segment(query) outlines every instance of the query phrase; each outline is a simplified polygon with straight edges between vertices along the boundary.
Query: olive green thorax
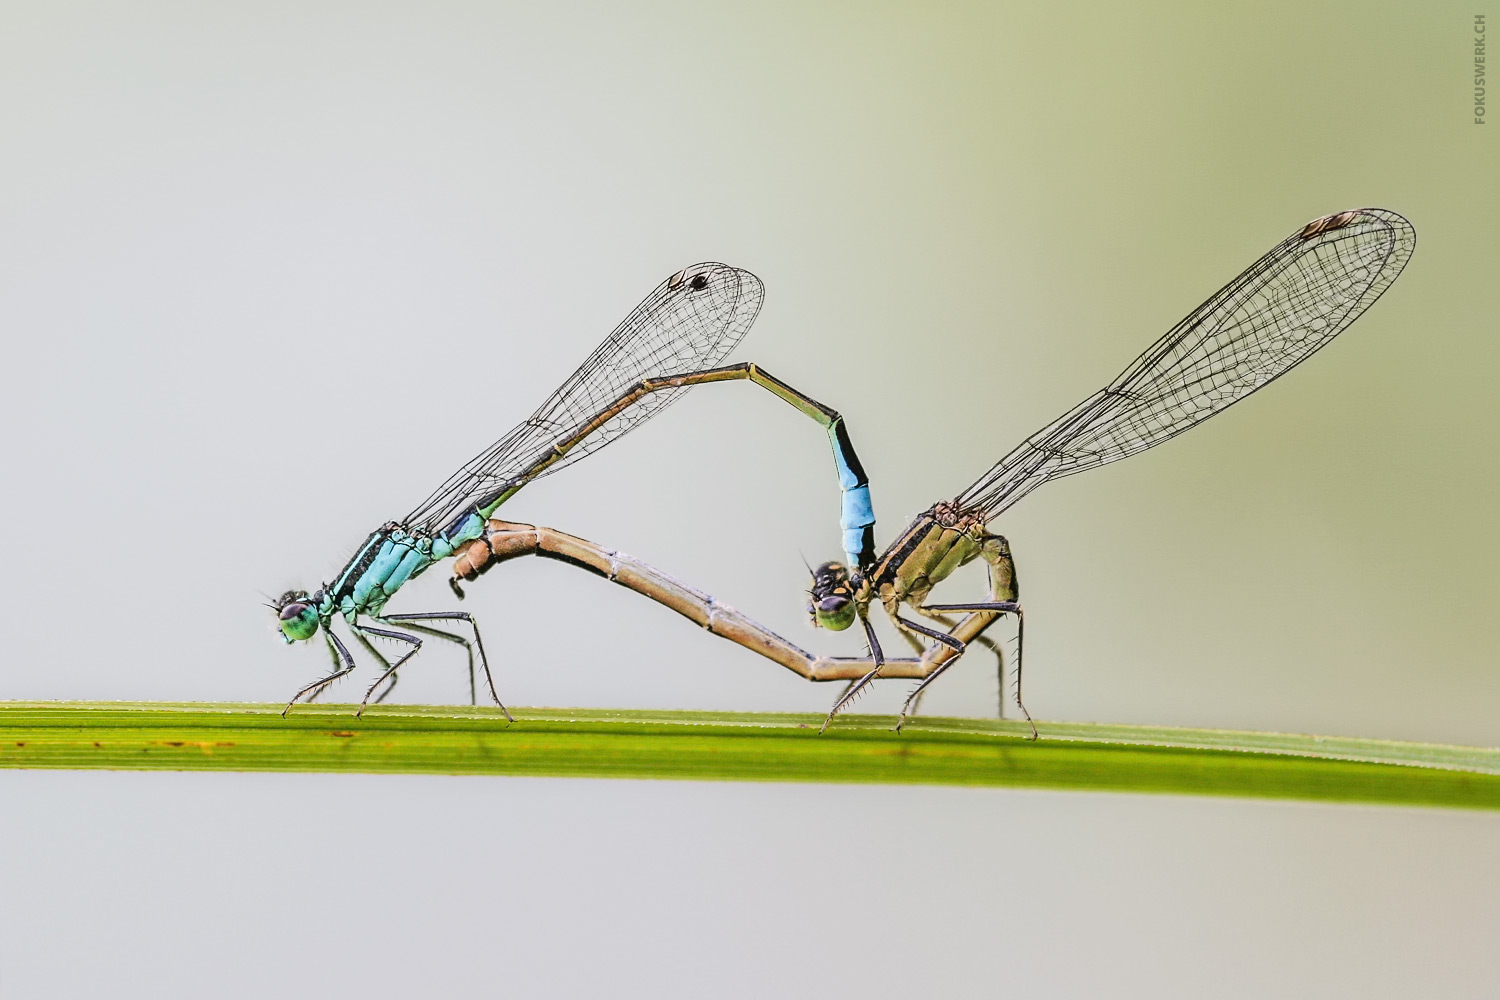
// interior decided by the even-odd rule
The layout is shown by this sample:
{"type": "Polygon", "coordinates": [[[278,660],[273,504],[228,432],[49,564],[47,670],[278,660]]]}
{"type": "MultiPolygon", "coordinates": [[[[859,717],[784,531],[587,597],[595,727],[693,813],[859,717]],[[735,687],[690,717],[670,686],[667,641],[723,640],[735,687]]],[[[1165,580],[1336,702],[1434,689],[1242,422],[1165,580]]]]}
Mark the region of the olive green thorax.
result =
{"type": "Polygon", "coordinates": [[[870,573],[859,580],[855,600],[863,613],[876,597],[893,613],[901,603],[921,604],[935,585],[948,577],[958,568],[980,555],[987,537],[984,524],[976,515],[960,512],[950,504],[940,503],[917,517],[887,550],[870,573]]]}
{"type": "Polygon", "coordinates": [[[963,511],[950,503],[940,503],[917,517],[883,554],[869,573],[850,576],[848,569],[837,563],[826,563],[814,572],[811,608],[815,623],[829,628],[847,628],[854,616],[832,625],[819,607],[838,605],[840,613],[844,610],[835,597],[852,598],[852,609],[866,616],[870,605],[877,598],[892,615],[902,603],[921,606],[932,588],[968,562],[983,556],[991,565],[992,585],[997,585],[992,600],[1015,600],[1017,596],[1008,543],[1002,537],[989,534],[979,512],[963,511]]]}

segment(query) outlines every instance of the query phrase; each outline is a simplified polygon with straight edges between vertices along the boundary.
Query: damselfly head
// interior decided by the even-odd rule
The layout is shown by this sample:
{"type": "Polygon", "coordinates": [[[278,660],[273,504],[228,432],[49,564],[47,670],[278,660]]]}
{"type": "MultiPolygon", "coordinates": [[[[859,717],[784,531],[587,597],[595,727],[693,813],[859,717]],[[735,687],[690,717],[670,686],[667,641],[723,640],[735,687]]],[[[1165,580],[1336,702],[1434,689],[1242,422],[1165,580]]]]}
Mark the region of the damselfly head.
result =
{"type": "Polygon", "coordinates": [[[812,571],[812,585],[809,591],[808,613],[814,626],[840,631],[850,628],[856,616],[856,606],[854,602],[854,590],[849,570],[842,563],[828,561],[812,571]]]}
{"type": "Polygon", "coordinates": [[[305,591],[289,591],[278,598],[274,607],[278,614],[280,628],[287,643],[311,638],[318,631],[319,619],[317,608],[305,591]]]}

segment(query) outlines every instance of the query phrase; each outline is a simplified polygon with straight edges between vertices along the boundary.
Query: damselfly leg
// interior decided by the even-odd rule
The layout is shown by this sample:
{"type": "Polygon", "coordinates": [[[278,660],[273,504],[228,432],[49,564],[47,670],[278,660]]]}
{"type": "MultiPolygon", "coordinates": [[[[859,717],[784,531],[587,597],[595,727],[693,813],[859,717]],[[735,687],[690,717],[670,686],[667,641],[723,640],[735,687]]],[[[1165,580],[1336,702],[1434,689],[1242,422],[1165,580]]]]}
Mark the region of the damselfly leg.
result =
{"type": "MultiPolygon", "coordinates": [[[[928,605],[917,609],[922,613],[949,611],[979,613],[1014,614],[1017,618],[1016,687],[1016,703],[1030,727],[1033,739],[1037,738],[1036,728],[1022,700],[1021,691],[1022,660],[1024,644],[1024,615],[1019,604],[1013,601],[997,601],[966,604],[928,605]]],[[[909,714],[914,713],[925,688],[957,660],[953,658],[944,663],[930,675],[921,681],[908,697],[898,718],[896,728],[899,732],[909,714]]],[[[985,635],[982,639],[995,653],[1000,663],[999,671],[1000,693],[1000,716],[1004,718],[1004,696],[1005,692],[1004,661],[999,649],[985,635]]]]}
{"type": "Polygon", "coordinates": [[[824,735],[836,715],[852,704],[867,688],[879,671],[878,666],[864,676],[849,681],[839,694],[819,730],[819,735],[824,735]]]}
{"type": "MultiPolygon", "coordinates": [[[[389,660],[370,640],[361,630],[354,630],[353,634],[375,660],[382,673],[388,672],[391,665],[389,660]]],[[[399,675],[392,674],[386,688],[374,701],[378,703],[390,694],[399,679],[399,675]]]]}
{"type": "MultiPolygon", "coordinates": [[[[320,687],[308,694],[304,700],[304,704],[312,704],[324,693],[331,688],[331,684],[320,687]]],[[[329,653],[332,663],[332,671],[336,673],[340,670],[341,664],[337,653],[332,646],[325,643],[325,647],[329,653]]],[[[372,648],[366,640],[365,645],[375,656],[379,657],[379,653],[372,648]]],[[[381,657],[382,666],[386,665],[381,657]]]]}
{"type": "MultiPolygon", "coordinates": [[[[477,705],[477,693],[475,669],[474,649],[472,641],[458,634],[410,622],[403,622],[403,626],[407,629],[462,646],[466,651],[469,683],[471,698],[471,705],[477,705]]],[[[389,696],[399,678],[399,674],[392,677],[390,685],[377,697],[373,700],[372,704],[380,704],[389,696]]]]}
{"type": "MultiPolygon", "coordinates": [[[[880,673],[884,662],[878,660],[875,664],[867,673],[855,680],[850,682],[835,701],[819,730],[820,735],[826,732],[836,716],[855,700],[876,678],[880,673]]],[[[872,648],[878,649],[878,645],[872,640],[872,648]]]]}
{"type": "Polygon", "coordinates": [[[323,633],[329,648],[334,657],[336,667],[340,662],[344,665],[326,677],[307,685],[298,691],[288,703],[281,714],[284,717],[292,706],[305,695],[320,692],[337,680],[353,671],[356,666],[352,656],[342,642],[330,630],[324,629],[323,633]]]}
{"type": "Polygon", "coordinates": [[[393,679],[401,666],[420,651],[423,640],[410,634],[356,623],[350,626],[354,633],[365,636],[377,636],[408,644],[409,648],[393,662],[388,665],[386,669],[368,689],[356,712],[356,716],[362,715],[376,689],[388,680],[393,679]]]}
{"type": "MultiPolygon", "coordinates": [[[[1005,669],[1006,660],[1001,646],[984,633],[970,640],[970,644],[977,644],[988,650],[995,656],[997,664],[998,698],[998,718],[1005,719],[1006,685],[1005,669]]],[[[915,612],[937,623],[951,633],[957,624],[957,620],[923,607],[916,607],[915,612]]],[[[925,687],[925,683],[912,692],[908,700],[910,708],[908,715],[915,715],[919,713],[925,687]]],[[[919,655],[925,651],[927,645],[904,631],[902,635],[919,655]]]]}
{"type": "Polygon", "coordinates": [[[955,639],[947,633],[932,629],[904,618],[897,613],[891,615],[894,624],[901,630],[918,634],[934,640],[952,648],[957,653],[962,654],[966,648],[966,644],[955,639]]]}
{"type": "Polygon", "coordinates": [[[502,710],[509,722],[514,722],[513,718],[504,704],[498,696],[477,623],[471,614],[463,611],[447,611],[441,612],[412,613],[383,615],[376,619],[384,623],[404,623],[413,628],[422,628],[423,626],[409,623],[423,623],[433,621],[458,621],[466,623],[473,633],[474,646],[478,653],[480,664],[493,700],[502,710]]]}
{"type": "MultiPolygon", "coordinates": [[[[820,734],[827,731],[836,716],[851,704],[878,676],[882,655],[873,628],[866,615],[861,614],[860,619],[865,629],[872,657],[877,665],[864,676],[853,682],[842,692],[830,710],[820,730],[820,734]]],[[[924,647],[914,636],[919,635],[927,637],[952,650],[955,657],[962,655],[967,645],[946,632],[940,632],[901,617],[895,609],[887,608],[890,617],[902,635],[912,643],[917,652],[921,653],[924,647]]]]}

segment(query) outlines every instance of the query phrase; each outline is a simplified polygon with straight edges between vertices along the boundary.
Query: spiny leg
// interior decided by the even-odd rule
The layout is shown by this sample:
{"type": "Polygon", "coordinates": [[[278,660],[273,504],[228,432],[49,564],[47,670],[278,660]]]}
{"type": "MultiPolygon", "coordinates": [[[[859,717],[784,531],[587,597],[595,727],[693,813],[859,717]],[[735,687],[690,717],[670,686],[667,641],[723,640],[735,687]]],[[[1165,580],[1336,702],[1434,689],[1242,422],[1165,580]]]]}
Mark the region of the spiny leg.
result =
{"type": "MultiPolygon", "coordinates": [[[[834,705],[820,730],[820,734],[826,731],[835,716],[852,702],[878,674],[884,660],[872,627],[865,615],[861,614],[861,622],[865,629],[875,664],[873,669],[846,687],[834,705]]],[[[954,650],[957,655],[962,655],[966,647],[964,642],[951,636],[910,621],[887,608],[887,612],[900,633],[920,656],[926,648],[914,635],[926,636],[954,650]]]]}
{"type": "MultiPolygon", "coordinates": [[[[914,710],[915,702],[919,700],[927,685],[959,659],[967,648],[967,644],[945,633],[937,631],[907,620],[893,612],[891,616],[894,623],[901,629],[929,637],[955,650],[957,655],[940,666],[920,682],[908,696],[898,716],[895,731],[900,732],[909,713],[914,710]]],[[[925,614],[925,610],[919,608],[918,611],[925,614]]]]}
{"type": "Polygon", "coordinates": [[[1022,651],[1024,644],[1024,617],[1018,609],[1017,614],[1018,627],[1017,632],[1016,680],[1016,702],[1031,729],[1033,741],[1038,738],[1036,727],[1023,702],[1021,685],[1022,675],[1022,651]]]}
{"type": "MultiPolygon", "coordinates": [[[[361,630],[355,630],[354,634],[366,649],[377,661],[382,671],[389,671],[390,662],[379,649],[374,646],[361,630]]],[[[376,701],[377,704],[391,693],[399,679],[399,675],[392,674],[388,685],[385,690],[376,701]]]]}
{"type": "MultiPolygon", "coordinates": [[[[325,647],[330,655],[332,666],[332,672],[338,672],[341,668],[341,663],[337,653],[331,644],[325,643],[325,647]]],[[[305,699],[305,704],[311,704],[327,689],[326,685],[315,690],[305,699]]]]}
{"type": "Polygon", "coordinates": [[[877,675],[879,671],[879,665],[861,677],[849,683],[834,704],[819,731],[820,735],[826,732],[834,717],[860,695],[864,689],[877,675]]]}
{"type": "MultiPolygon", "coordinates": [[[[470,640],[457,634],[426,626],[412,623],[403,623],[405,628],[461,645],[465,648],[468,659],[468,671],[471,694],[471,705],[477,704],[477,693],[473,645],[470,640]]],[[[374,703],[378,704],[386,698],[394,686],[394,682],[381,696],[375,699],[374,703]]]]}
{"type": "Polygon", "coordinates": [[[898,628],[924,635],[953,649],[956,653],[961,654],[965,651],[966,647],[965,643],[946,633],[935,630],[903,618],[898,614],[891,614],[892,619],[898,628]]]}
{"type": "Polygon", "coordinates": [[[323,634],[331,652],[335,650],[335,665],[341,660],[344,666],[326,677],[307,685],[297,692],[281,713],[283,717],[298,700],[310,692],[320,691],[335,681],[351,672],[355,669],[355,664],[350,653],[344,645],[330,629],[324,628],[323,634]]]}
{"type": "MultiPolygon", "coordinates": [[[[1031,728],[1032,739],[1037,739],[1037,731],[1033,720],[1024,705],[1021,686],[1024,643],[1024,616],[1020,605],[1014,601],[999,601],[995,602],[978,602],[962,604],[926,605],[922,611],[954,611],[973,612],[992,611],[1015,614],[1017,618],[1016,695],[1016,703],[1031,728]]],[[[923,680],[923,686],[933,678],[929,677],[923,680]]]]}
{"type": "MultiPolygon", "coordinates": [[[[985,635],[981,634],[969,640],[969,644],[979,644],[994,654],[997,658],[999,681],[999,717],[1004,719],[1005,683],[1005,661],[1003,653],[999,645],[985,635]]],[[[924,682],[918,685],[909,695],[898,720],[898,732],[903,719],[919,713],[926,686],[924,682]]],[[[946,616],[917,607],[916,612],[952,630],[958,623],[946,616]]],[[[925,646],[914,636],[903,630],[902,634],[918,654],[925,652],[925,646]]]]}
{"type": "Polygon", "coordinates": [[[919,700],[926,687],[949,668],[958,659],[956,658],[942,664],[925,678],[921,680],[909,695],[898,716],[895,728],[896,733],[901,731],[907,718],[915,709],[915,703],[919,700]]]}
{"type": "Polygon", "coordinates": [[[904,640],[908,643],[916,654],[920,657],[926,650],[926,644],[910,633],[902,629],[899,633],[904,640]]]}
{"type": "MultiPolygon", "coordinates": [[[[996,657],[997,663],[998,691],[998,714],[1000,719],[1005,719],[1005,657],[1000,645],[983,633],[970,640],[970,644],[977,643],[990,651],[996,657]]],[[[950,630],[958,625],[953,618],[929,610],[923,607],[913,609],[919,614],[942,625],[950,630]]],[[[914,715],[919,713],[923,692],[919,689],[912,692],[916,699],[909,698],[910,710],[907,714],[914,715]]],[[[915,640],[908,636],[920,654],[923,650],[915,640]]]]}
{"type": "Polygon", "coordinates": [[[868,616],[864,611],[860,611],[858,615],[867,640],[867,646],[871,657],[878,666],[883,663],[884,657],[883,652],[868,616]]]}
{"type": "Polygon", "coordinates": [[[357,717],[362,715],[367,706],[374,691],[389,678],[393,677],[398,669],[421,649],[422,640],[415,636],[391,630],[377,628],[370,626],[354,625],[350,627],[357,633],[366,633],[409,643],[410,648],[392,663],[368,689],[356,713],[357,717]]]}
{"type": "Polygon", "coordinates": [[[515,721],[503,702],[499,699],[483,645],[481,635],[473,616],[465,611],[414,613],[382,616],[379,620],[383,622],[401,622],[443,620],[466,622],[473,631],[475,645],[478,651],[480,663],[485,675],[493,700],[499,706],[509,722],[515,721]]]}
{"type": "Polygon", "coordinates": [[[867,615],[862,610],[858,616],[864,629],[872,658],[875,664],[866,674],[848,685],[834,704],[819,731],[820,735],[825,733],[835,716],[854,700],[877,675],[884,661],[883,652],[867,615]]]}

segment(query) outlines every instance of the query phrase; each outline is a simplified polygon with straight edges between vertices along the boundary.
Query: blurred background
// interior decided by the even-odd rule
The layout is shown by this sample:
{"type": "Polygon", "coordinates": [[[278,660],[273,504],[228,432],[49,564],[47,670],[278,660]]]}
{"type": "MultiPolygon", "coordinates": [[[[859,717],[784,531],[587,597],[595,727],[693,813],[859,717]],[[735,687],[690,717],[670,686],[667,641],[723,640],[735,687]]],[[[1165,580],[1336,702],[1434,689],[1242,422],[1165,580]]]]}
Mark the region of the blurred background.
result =
{"type": "MultiPolygon", "coordinates": [[[[9,617],[0,698],[278,701],[328,667],[321,647],[283,647],[264,599],[329,579],[372,528],[409,510],[461,463],[526,416],[659,280],[706,258],[750,268],[767,283],[766,307],[734,360],[749,360],[843,412],[873,483],[880,543],[933,501],[956,494],[1020,439],[1097,388],[1212,291],[1312,217],[1369,204],[1404,213],[1419,232],[1413,261],[1385,297],[1331,347],[1265,392],[1159,450],[1039,490],[995,525],[1012,540],[1028,615],[1027,702],[1036,718],[1217,726],[1494,745],[1500,738],[1495,603],[1500,598],[1493,244],[1500,212],[1494,128],[1472,125],[1473,10],[1452,3],[1070,4],[226,4],[58,3],[0,8],[0,313],[7,389],[0,397],[10,571],[0,583],[9,617]]],[[[80,897],[108,937],[135,907],[215,917],[173,932],[224,942],[254,996],[293,971],[381,995],[422,984],[534,983],[589,946],[537,929],[470,940],[500,910],[521,921],[531,903],[510,893],[519,865],[542,896],[563,884],[611,949],[577,989],[817,993],[956,985],[1266,992],[1496,994],[1499,920],[1493,818],[1434,812],[1005,792],[456,779],[2,774],[0,996],[89,995],[109,983],[186,996],[206,974],[129,926],[97,963],[67,961],[80,897]],[[816,851],[817,865],[769,852],[716,853],[758,833],[816,851]],[[422,906],[425,937],[385,948],[410,906],[422,906]],[[350,898],[331,888],[392,876],[407,889],[350,898]],[[604,827],[607,846],[564,833],[604,827]]],[[[858,636],[809,630],[803,562],[838,557],[838,490],[818,428],[751,385],[697,389],[641,431],[519,494],[503,511],[633,553],[820,652],[857,654],[858,636]]],[[[562,565],[528,559],[491,573],[469,591],[508,704],[823,711],[835,697],[621,589],[562,565]]],[[[927,714],[989,715],[998,696],[993,667],[978,656],[929,689],[927,714]]],[[[466,702],[462,653],[434,647],[404,673],[396,701],[466,702]]],[[[452,599],[438,569],[403,590],[392,610],[445,610],[452,599]]],[[[858,710],[893,711],[908,689],[887,683],[858,710]]],[[[977,571],[946,586],[944,601],[982,591],[977,571]]],[[[356,701],[370,674],[334,693],[356,701]]]]}

